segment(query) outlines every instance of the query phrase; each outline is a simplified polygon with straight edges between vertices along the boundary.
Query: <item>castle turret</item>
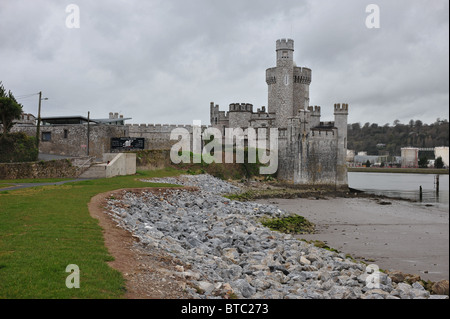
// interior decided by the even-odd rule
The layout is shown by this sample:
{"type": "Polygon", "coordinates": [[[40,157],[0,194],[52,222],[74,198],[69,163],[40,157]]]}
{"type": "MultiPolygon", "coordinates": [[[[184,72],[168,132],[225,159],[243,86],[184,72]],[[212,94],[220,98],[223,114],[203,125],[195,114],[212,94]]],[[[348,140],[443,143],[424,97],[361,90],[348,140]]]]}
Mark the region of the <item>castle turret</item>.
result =
{"type": "Polygon", "coordinates": [[[210,122],[213,126],[218,124],[219,112],[219,107],[214,105],[214,102],[211,102],[210,105],[210,122]]]}
{"type": "Polygon", "coordinates": [[[229,110],[228,114],[229,118],[229,126],[233,128],[242,127],[248,127],[250,122],[253,111],[253,105],[249,103],[233,103],[229,105],[229,110]]]}
{"type": "Polygon", "coordinates": [[[219,106],[220,105],[215,105],[213,101],[210,104],[210,122],[212,127],[219,128],[223,132],[224,128],[229,126],[229,122],[228,115],[225,111],[220,111],[219,106]]]}
{"type": "Polygon", "coordinates": [[[321,107],[319,106],[309,106],[308,109],[310,112],[311,113],[310,118],[310,127],[312,128],[316,127],[320,125],[321,109],[321,107]]]}
{"type": "Polygon", "coordinates": [[[294,45],[294,41],[291,39],[280,39],[276,41],[277,62],[277,66],[284,66],[284,61],[289,61],[293,62],[294,45]]]}
{"type": "Polygon", "coordinates": [[[309,105],[310,100],[309,95],[309,89],[312,79],[312,73],[311,69],[304,67],[294,67],[294,80],[293,78],[294,84],[294,112],[297,112],[302,109],[306,109],[309,105]]]}
{"type": "Polygon", "coordinates": [[[347,133],[348,111],[348,104],[334,104],[334,113],[335,119],[334,124],[337,129],[338,137],[337,149],[338,147],[337,155],[337,163],[336,172],[337,170],[336,182],[337,186],[348,186],[347,169],[346,161],[347,145],[347,133]]]}

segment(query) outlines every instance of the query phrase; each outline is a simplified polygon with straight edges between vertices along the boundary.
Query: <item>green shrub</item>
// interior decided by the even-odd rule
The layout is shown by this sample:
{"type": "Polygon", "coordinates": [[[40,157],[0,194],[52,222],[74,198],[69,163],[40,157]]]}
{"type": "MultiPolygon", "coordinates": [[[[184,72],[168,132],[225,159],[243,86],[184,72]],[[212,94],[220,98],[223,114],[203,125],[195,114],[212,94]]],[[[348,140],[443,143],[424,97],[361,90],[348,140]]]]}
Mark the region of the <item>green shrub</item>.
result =
{"type": "Polygon", "coordinates": [[[27,162],[36,161],[38,157],[38,149],[36,146],[36,141],[35,137],[31,137],[22,132],[17,133],[11,133],[6,135],[2,138],[0,138],[0,163],[21,162],[27,162]]]}
{"type": "Polygon", "coordinates": [[[314,232],[314,225],[302,216],[296,215],[291,215],[291,216],[279,218],[263,218],[261,221],[262,225],[271,229],[272,230],[279,231],[285,233],[301,234],[310,233],[314,232]]]}

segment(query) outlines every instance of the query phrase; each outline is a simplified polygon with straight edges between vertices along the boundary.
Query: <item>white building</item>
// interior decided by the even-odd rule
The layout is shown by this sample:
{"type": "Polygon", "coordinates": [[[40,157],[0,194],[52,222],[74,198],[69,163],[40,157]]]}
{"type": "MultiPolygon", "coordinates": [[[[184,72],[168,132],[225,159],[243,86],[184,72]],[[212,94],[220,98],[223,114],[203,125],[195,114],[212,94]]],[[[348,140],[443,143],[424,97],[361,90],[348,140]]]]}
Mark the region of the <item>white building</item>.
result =
{"type": "Polygon", "coordinates": [[[417,168],[418,166],[418,160],[419,148],[409,147],[405,147],[407,148],[401,148],[402,165],[401,163],[402,168],[417,168]]]}
{"type": "Polygon", "coordinates": [[[436,158],[441,157],[445,166],[448,167],[449,167],[449,147],[447,146],[443,146],[445,147],[435,147],[435,159],[438,159],[436,158]]]}

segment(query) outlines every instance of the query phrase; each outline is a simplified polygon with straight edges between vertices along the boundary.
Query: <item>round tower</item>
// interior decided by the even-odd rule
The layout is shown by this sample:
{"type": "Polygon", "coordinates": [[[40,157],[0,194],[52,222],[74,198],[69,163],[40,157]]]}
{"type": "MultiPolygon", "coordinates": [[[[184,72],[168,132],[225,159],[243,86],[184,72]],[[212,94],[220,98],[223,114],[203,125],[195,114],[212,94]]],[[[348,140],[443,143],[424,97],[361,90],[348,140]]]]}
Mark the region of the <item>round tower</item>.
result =
{"type": "Polygon", "coordinates": [[[281,65],[282,63],[281,62],[285,61],[289,61],[293,62],[294,46],[294,41],[291,39],[280,39],[276,41],[277,64],[278,67],[280,62],[281,65]]]}
{"type": "Polygon", "coordinates": [[[268,109],[270,113],[275,113],[275,126],[279,128],[287,127],[289,117],[295,116],[294,111],[294,64],[293,60],[294,48],[294,41],[291,39],[280,39],[276,41],[276,59],[277,57],[276,67],[270,68],[266,70],[266,82],[268,85],[268,109]]]}

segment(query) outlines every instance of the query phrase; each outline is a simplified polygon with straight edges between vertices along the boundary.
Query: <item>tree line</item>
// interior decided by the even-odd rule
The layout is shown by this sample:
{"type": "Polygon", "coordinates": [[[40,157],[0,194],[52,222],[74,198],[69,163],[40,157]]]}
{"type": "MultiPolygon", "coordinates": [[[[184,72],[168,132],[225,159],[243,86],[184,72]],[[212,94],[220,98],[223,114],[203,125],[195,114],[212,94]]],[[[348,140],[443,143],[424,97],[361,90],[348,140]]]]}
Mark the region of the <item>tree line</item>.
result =
{"type": "Polygon", "coordinates": [[[382,155],[401,156],[401,148],[406,147],[431,148],[442,146],[449,146],[449,123],[447,119],[442,120],[438,118],[434,123],[428,124],[424,123],[420,120],[411,120],[406,124],[401,123],[399,120],[395,120],[392,126],[388,123],[382,126],[375,123],[368,122],[363,125],[359,123],[348,124],[348,143],[347,148],[356,152],[366,151],[368,155],[382,155]]]}

